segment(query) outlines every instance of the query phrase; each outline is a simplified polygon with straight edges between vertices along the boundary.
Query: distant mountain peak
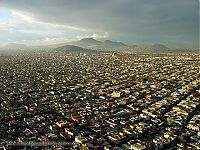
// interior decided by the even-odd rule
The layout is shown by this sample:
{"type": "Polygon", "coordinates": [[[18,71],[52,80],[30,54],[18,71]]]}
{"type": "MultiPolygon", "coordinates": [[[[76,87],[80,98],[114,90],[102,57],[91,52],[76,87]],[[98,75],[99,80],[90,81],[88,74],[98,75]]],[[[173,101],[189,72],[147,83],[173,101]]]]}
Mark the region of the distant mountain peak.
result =
{"type": "Polygon", "coordinates": [[[110,40],[106,40],[103,42],[113,42],[110,40]]]}
{"type": "Polygon", "coordinates": [[[152,48],[163,49],[169,49],[169,47],[168,47],[163,44],[155,43],[157,44],[153,44],[152,47],[152,48]]]}
{"type": "Polygon", "coordinates": [[[79,45],[80,43],[80,46],[85,45],[91,45],[96,44],[100,44],[103,42],[93,39],[95,38],[84,38],[80,40],[75,42],[79,47],[79,45]]]}
{"type": "Polygon", "coordinates": [[[110,49],[115,48],[126,47],[128,46],[121,42],[114,42],[110,40],[108,40],[108,39],[102,42],[103,41],[99,41],[93,38],[84,38],[78,41],[76,41],[69,43],[69,44],[78,46],[86,48],[95,49],[101,49],[99,50],[108,48],[110,49]]]}
{"type": "Polygon", "coordinates": [[[92,38],[83,38],[79,41],[98,41],[96,39],[92,38]]]}
{"type": "Polygon", "coordinates": [[[126,46],[128,46],[121,42],[114,42],[110,40],[105,40],[104,43],[104,45],[109,46],[110,46],[114,47],[112,46],[117,47],[126,46]]]}
{"type": "Polygon", "coordinates": [[[72,45],[65,45],[54,49],[53,51],[60,52],[66,52],[74,54],[85,53],[89,54],[94,53],[96,53],[96,51],[89,49],[84,48],[72,45]]]}
{"type": "Polygon", "coordinates": [[[83,44],[101,44],[102,42],[97,40],[93,38],[84,38],[76,42],[83,44]]]}

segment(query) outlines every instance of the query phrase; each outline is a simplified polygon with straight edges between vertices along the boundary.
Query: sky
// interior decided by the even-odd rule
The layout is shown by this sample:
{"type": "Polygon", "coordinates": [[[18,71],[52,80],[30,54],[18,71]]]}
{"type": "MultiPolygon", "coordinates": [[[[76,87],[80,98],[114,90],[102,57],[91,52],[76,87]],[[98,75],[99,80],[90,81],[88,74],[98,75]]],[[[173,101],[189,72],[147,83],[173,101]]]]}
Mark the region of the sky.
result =
{"type": "Polygon", "coordinates": [[[109,39],[115,41],[121,41],[129,45],[140,44],[150,44],[159,43],[164,44],[173,48],[186,48],[199,49],[199,0],[0,0],[0,45],[3,45],[7,43],[21,43],[29,45],[40,45],[60,43],[68,42],[81,39],[87,37],[91,37],[98,40],[104,40],[109,39]]]}

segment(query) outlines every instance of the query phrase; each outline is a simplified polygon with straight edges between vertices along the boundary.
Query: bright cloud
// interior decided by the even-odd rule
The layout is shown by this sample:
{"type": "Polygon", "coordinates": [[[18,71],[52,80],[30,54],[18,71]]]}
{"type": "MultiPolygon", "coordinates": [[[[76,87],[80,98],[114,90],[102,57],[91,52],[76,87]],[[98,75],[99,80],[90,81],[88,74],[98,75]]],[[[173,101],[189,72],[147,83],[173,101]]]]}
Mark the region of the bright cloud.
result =
{"type": "Polygon", "coordinates": [[[32,14],[20,11],[12,10],[11,13],[13,17],[20,18],[20,19],[31,23],[36,21],[35,20],[35,19],[33,15],[32,14]]]}
{"type": "Polygon", "coordinates": [[[101,40],[109,39],[110,38],[110,34],[109,36],[108,32],[106,32],[102,34],[97,34],[95,33],[91,35],[87,35],[83,36],[79,35],[75,37],[79,40],[80,40],[84,38],[92,38],[96,39],[101,40]]]}
{"type": "Polygon", "coordinates": [[[75,39],[76,35],[81,32],[87,31],[83,28],[68,25],[64,24],[60,24],[49,22],[41,21],[34,15],[30,13],[23,11],[5,9],[4,7],[4,9],[0,11],[0,29],[1,33],[0,37],[0,41],[5,42],[5,41],[10,42],[22,42],[28,44],[45,44],[43,43],[49,44],[53,43],[66,42],[67,37],[71,39],[75,39]],[[7,39],[11,39],[12,40],[7,40],[7,39]]]}
{"type": "Polygon", "coordinates": [[[11,12],[12,16],[16,18],[17,19],[19,19],[20,17],[21,20],[26,22],[29,23],[33,24],[34,23],[36,25],[40,25],[56,28],[63,28],[63,29],[65,28],[75,30],[80,30],[85,31],[85,29],[73,26],[64,25],[60,24],[46,22],[38,21],[34,16],[34,15],[23,11],[19,11],[13,10],[11,12]]]}

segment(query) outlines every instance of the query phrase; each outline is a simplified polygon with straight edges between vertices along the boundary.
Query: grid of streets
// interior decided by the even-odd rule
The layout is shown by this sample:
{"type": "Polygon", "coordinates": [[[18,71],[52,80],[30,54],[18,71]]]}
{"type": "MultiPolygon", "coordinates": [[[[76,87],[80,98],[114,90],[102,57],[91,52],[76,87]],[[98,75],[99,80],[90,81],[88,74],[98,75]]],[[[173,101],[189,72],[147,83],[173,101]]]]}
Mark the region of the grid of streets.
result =
{"type": "Polygon", "coordinates": [[[112,53],[105,53],[93,55],[71,55],[63,53],[49,53],[38,52],[15,55],[13,56],[0,56],[0,146],[9,148],[16,147],[24,147],[23,143],[32,142],[31,149],[56,149],[117,149],[179,149],[192,148],[200,149],[200,106],[199,102],[200,96],[200,75],[199,54],[134,54],[112,53]],[[49,142],[49,144],[41,146],[40,142],[49,142]],[[59,144],[59,142],[67,143],[69,144],[59,144]]]}

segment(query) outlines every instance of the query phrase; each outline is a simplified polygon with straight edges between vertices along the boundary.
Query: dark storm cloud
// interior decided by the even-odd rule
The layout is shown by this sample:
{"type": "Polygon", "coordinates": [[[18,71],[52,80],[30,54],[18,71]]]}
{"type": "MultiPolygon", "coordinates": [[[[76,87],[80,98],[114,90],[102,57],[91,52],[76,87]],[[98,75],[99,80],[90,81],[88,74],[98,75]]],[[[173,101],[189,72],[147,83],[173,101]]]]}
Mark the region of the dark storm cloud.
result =
{"type": "Polygon", "coordinates": [[[186,42],[197,47],[198,43],[199,17],[199,0],[16,0],[1,0],[0,5],[7,8],[17,10],[33,13],[35,17],[38,21],[60,24],[82,28],[92,32],[108,32],[111,36],[119,40],[132,42],[153,41],[169,42],[176,41],[177,43],[186,42]]]}

